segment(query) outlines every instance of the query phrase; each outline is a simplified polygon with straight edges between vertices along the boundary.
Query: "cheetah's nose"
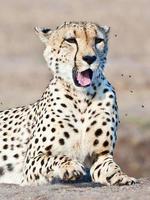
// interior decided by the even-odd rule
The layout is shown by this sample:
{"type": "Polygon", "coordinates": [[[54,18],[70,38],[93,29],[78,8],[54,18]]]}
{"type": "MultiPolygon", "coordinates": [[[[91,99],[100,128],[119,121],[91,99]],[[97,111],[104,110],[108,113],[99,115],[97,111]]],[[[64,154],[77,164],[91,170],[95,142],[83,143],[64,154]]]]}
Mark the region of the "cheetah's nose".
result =
{"type": "Polygon", "coordinates": [[[96,56],[83,56],[82,59],[90,65],[96,60],[96,56]]]}

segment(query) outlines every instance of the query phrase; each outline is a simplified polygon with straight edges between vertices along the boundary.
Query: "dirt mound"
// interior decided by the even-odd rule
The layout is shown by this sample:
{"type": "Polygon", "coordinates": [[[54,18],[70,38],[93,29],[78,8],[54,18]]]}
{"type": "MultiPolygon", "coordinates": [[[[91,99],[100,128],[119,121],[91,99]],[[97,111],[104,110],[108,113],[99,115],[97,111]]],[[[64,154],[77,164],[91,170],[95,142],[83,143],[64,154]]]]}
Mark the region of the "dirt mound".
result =
{"type": "Polygon", "coordinates": [[[21,187],[16,185],[2,184],[0,186],[0,199],[5,200],[53,200],[57,199],[62,200],[81,200],[79,199],[85,200],[89,199],[90,200],[95,200],[100,199],[107,200],[111,199],[112,200],[123,200],[121,199],[128,200],[126,199],[139,200],[143,199],[145,200],[149,200],[150,194],[150,179],[140,179],[140,183],[132,186],[120,186],[122,187],[116,186],[107,187],[105,186],[100,186],[97,184],[89,183],[67,184],[59,184],[47,185],[35,187],[21,187]]]}

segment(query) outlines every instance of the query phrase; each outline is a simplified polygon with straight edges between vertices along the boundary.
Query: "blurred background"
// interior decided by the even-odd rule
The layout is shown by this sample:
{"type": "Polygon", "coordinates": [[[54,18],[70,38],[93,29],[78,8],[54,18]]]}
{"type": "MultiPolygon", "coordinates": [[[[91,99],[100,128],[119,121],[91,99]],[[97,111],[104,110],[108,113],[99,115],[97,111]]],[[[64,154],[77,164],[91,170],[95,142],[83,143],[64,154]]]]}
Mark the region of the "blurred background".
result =
{"type": "Polygon", "coordinates": [[[107,65],[105,73],[110,81],[115,87],[117,92],[120,111],[121,124],[118,133],[119,138],[116,148],[115,159],[120,165],[124,171],[133,176],[140,177],[150,176],[150,64],[150,0],[144,0],[81,0],[72,1],[68,0],[34,0],[30,1],[22,0],[0,0],[0,91],[0,110],[15,106],[26,105],[35,101],[39,98],[49,82],[51,75],[49,71],[42,55],[44,47],[32,29],[36,26],[46,26],[54,28],[66,21],[94,21],[101,25],[107,25],[111,27],[109,52],[107,65]]]}

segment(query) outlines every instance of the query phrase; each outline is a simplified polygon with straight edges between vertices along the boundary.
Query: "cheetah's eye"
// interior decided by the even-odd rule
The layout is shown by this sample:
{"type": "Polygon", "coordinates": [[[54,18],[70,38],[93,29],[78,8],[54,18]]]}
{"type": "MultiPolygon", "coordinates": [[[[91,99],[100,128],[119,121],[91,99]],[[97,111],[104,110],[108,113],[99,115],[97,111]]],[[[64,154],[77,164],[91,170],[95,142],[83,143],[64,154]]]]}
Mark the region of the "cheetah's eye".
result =
{"type": "Polygon", "coordinates": [[[65,42],[66,41],[69,43],[76,43],[76,39],[73,37],[69,38],[65,38],[65,42]]]}
{"type": "Polygon", "coordinates": [[[95,38],[95,43],[97,44],[103,42],[105,40],[102,38],[95,38]]]}

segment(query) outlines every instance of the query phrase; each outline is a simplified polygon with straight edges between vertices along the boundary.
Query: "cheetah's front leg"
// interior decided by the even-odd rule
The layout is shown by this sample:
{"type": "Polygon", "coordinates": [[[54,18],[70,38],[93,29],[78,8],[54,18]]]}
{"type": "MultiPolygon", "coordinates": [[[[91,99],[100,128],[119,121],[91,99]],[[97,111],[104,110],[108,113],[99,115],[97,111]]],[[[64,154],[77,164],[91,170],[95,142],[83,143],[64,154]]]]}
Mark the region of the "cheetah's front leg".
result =
{"type": "Polygon", "coordinates": [[[29,159],[27,158],[25,162],[24,171],[24,176],[22,181],[22,185],[28,185],[28,184],[32,185],[36,185],[44,183],[46,183],[53,180],[53,178],[59,178],[62,180],[75,180],[79,178],[83,175],[85,174],[83,165],[78,162],[78,161],[70,159],[70,158],[65,155],[53,156],[49,156],[45,154],[41,154],[31,159],[29,159]]]}
{"type": "Polygon", "coordinates": [[[81,164],[76,160],[71,159],[66,156],[58,156],[55,161],[52,167],[53,171],[53,177],[58,177],[62,180],[68,181],[69,180],[75,180],[79,179],[82,175],[85,175],[84,166],[81,164]]]}
{"type": "Polygon", "coordinates": [[[92,179],[94,182],[98,182],[105,185],[116,185],[114,184],[121,185],[130,185],[136,183],[137,181],[135,178],[127,176],[127,175],[122,172],[120,168],[113,160],[113,159],[112,155],[108,154],[109,155],[103,155],[99,156],[95,163],[92,166],[90,171],[92,179]]]}

